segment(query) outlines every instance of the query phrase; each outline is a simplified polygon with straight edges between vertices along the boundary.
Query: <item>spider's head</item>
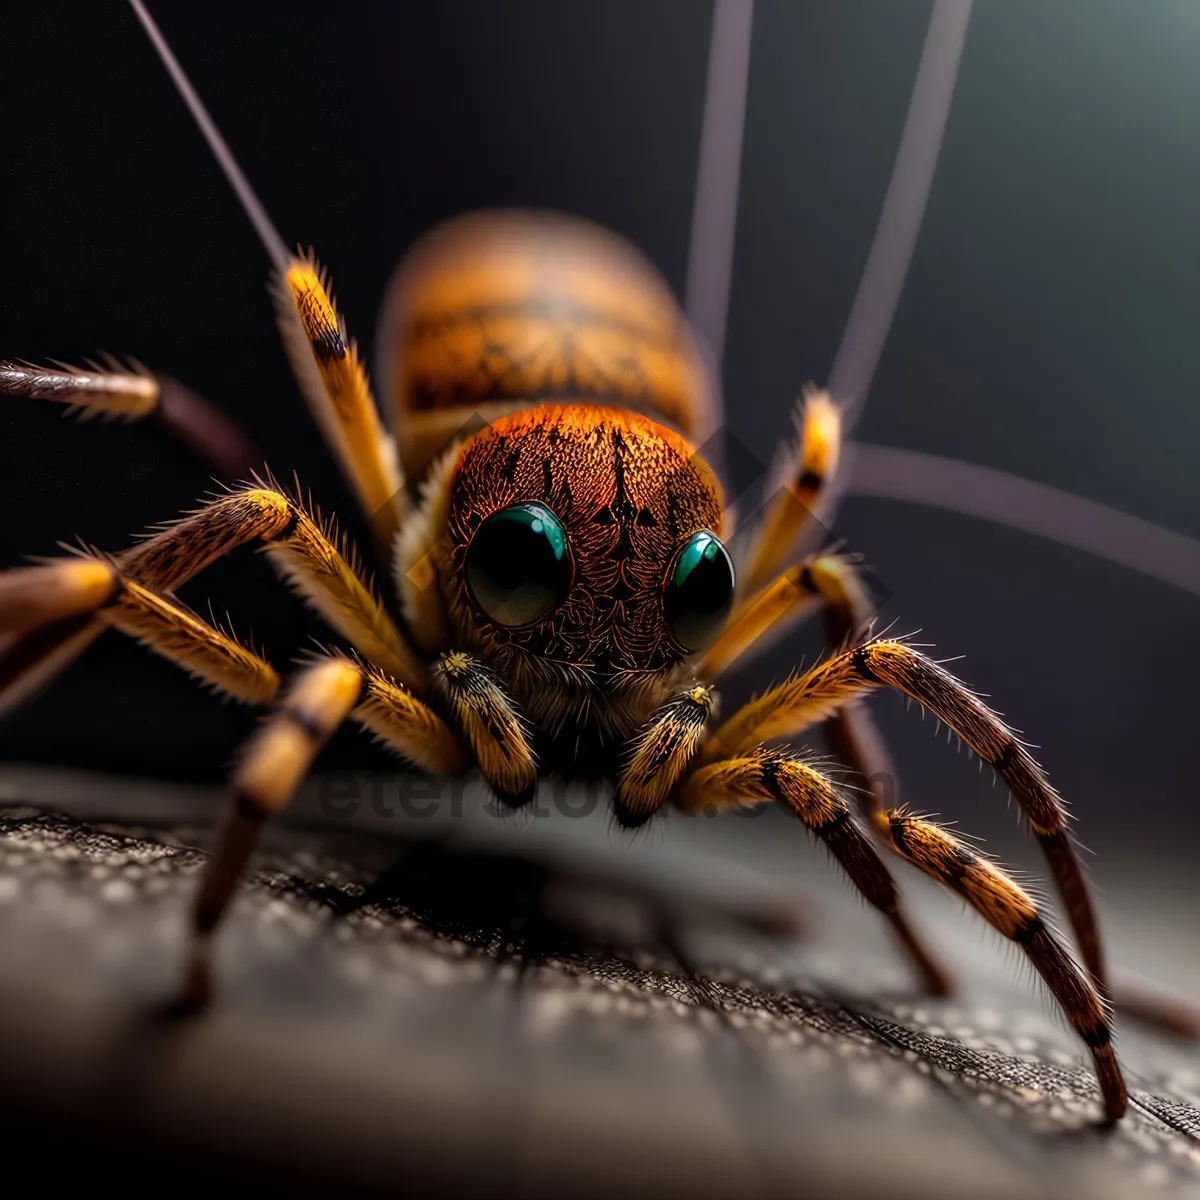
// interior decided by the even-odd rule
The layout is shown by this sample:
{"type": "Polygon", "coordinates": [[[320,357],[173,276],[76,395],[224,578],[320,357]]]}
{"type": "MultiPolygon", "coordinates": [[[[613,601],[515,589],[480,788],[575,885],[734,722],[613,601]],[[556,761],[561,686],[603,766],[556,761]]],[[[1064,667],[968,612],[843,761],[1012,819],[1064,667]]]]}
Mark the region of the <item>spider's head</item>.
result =
{"type": "Polygon", "coordinates": [[[675,683],[687,658],[713,640],[727,619],[734,593],[733,566],[720,538],[722,523],[721,489],[713,473],[682,438],[645,417],[627,411],[576,405],[536,407],[498,420],[463,443],[447,483],[445,531],[437,557],[442,596],[455,645],[478,653],[501,673],[518,703],[543,730],[586,724],[623,732],[675,683]]]}

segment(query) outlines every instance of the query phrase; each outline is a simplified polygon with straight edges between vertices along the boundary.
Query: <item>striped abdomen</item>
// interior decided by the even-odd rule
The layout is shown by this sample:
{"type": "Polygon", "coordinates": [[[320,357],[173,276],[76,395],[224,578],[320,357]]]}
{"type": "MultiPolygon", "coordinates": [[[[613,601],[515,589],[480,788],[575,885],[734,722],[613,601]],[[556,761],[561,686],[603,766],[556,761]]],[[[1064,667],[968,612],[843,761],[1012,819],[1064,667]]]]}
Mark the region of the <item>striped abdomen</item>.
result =
{"type": "Polygon", "coordinates": [[[700,441],[711,431],[713,402],[709,377],[683,315],[664,279],[643,256],[615,235],[584,220],[536,212],[503,211],[474,214],[444,223],[422,238],[402,261],[389,287],[379,337],[381,390],[392,417],[406,474],[413,478],[461,430],[546,400],[628,407],[700,441]]]}

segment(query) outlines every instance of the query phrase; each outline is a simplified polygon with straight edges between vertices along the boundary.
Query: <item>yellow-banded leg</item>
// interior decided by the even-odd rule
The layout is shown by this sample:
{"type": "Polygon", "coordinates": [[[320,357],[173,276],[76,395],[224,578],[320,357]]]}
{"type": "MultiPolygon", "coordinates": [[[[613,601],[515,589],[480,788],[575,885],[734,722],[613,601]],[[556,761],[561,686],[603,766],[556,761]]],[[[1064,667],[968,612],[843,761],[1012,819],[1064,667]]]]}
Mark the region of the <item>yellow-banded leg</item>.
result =
{"type": "Polygon", "coordinates": [[[183,991],[176,1007],[187,1013],[204,1007],[212,992],[211,940],[258,841],[265,820],[288,805],[324,744],[348,717],[421,769],[439,775],[458,773],[463,762],[458,740],[442,720],[405,688],[376,671],[337,656],[315,660],[300,671],[262,725],[244,747],[232,779],[232,802],[214,852],[206,867],[193,913],[192,933],[183,991]]]}
{"type": "MultiPolygon", "coordinates": [[[[1128,1104],[1124,1081],[1112,1048],[1109,1016],[1103,1000],[1045,925],[1032,899],[996,866],[961,845],[940,828],[897,811],[891,814],[891,838],[900,853],[968,901],[992,926],[1023,949],[1090,1052],[1099,1081],[1107,1120],[1119,1119],[1128,1104]]],[[[899,910],[897,887],[868,837],[856,826],[848,807],[828,780],[812,767],[783,751],[761,747],[702,767],[687,778],[677,793],[676,804],[688,811],[735,808],[773,801],[782,802],[827,845],[864,897],[886,916],[903,944],[912,949],[912,933],[899,910]]]]}
{"type": "MultiPolygon", "coordinates": [[[[867,610],[867,598],[851,561],[838,554],[820,554],[808,558],[787,570],[736,609],[725,630],[697,664],[697,671],[703,678],[714,678],[731,667],[747,649],[761,650],[764,639],[773,639],[823,604],[827,613],[867,610]]],[[[934,995],[947,995],[953,986],[948,972],[922,940],[906,917],[901,913],[898,921],[893,923],[905,950],[915,964],[925,988],[934,995]]],[[[619,793],[617,801],[618,818],[625,822],[619,793]]],[[[653,810],[643,804],[641,820],[645,820],[653,810]]],[[[866,732],[873,732],[873,726],[867,725],[866,732]]],[[[842,714],[834,713],[834,722],[842,714]]]]}
{"type": "MultiPolygon", "coordinates": [[[[1006,782],[1028,818],[1054,876],[1082,956],[1096,986],[1106,1001],[1111,995],[1099,930],[1089,891],[1069,833],[1065,807],[1038,764],[1000,718],[954,676],[903,642],[877,638],[837,654],[808,672],[771,689],[736,712],[701,750],[700,758],[705,761],[741,752],[759,742],[793,735],[835,713],[858,696],[883,685],[905,693],[933,713],[1006,782]]],[[[1190,1038],[1200,1037],[1200,1009],[1156,995],[1117,990],[1116,1003],[1136,1017],[1190,1038]]],[[[853,738],[860,769],[877,778],[889,774],[885,747],[864,714],[853,714],[840,727],[853,738]]],[[[868,789],[868,814],[874,826],[891,840],[886,811],[886,788],[868,789]]]]}
{"type": "Polygon", "coordinates": [[[847,806],[832,784],[813,767],[785,751],[760,747],[750,754],[710,764],[687,777],[677,791],[673,801],[685,811],[734,809],[772,801],[781,801],[826,844],[866,899],[884,914],[897,938],[931,988],[936,990],[936,979],[928,977],[928,955],[918,941],[901,906],[898,888],[869,840],[856,825],[847,806]]]}
{"type": "Polygon", "coordinates": [[[460,651],[440,655],[433,677],[435,686],[462,730],[487,780],[502,801],[513,806],[523,805],[533,798],[537,780],[537,763],[524,723],[495,673],[471,656],[460,651]]]}
{"type": "Polygon", "coordinates": [[[627,828],[637,827],[649,820],[665,803],[688,767],[702,742],[715,701],[714,693],[706,687],[694,686],[671,698],[660,707],[634,739],[622,768],[613,802],[614,812],[619,822],[627,828]]]}
{"type": "MultiPolygon", "coordinates": [[[[268,704],[278,692],[279,679],[271,664],[228,634],[216,629],[172,597],[159,594],[119,575],[112,563],[81,557],[68,565],[86,567],[104,581],[105,601],[95,612],[95,619],[124,633],[228,697],[254,705],[268,704]]],[[[362,677],[363,701],[351,714],[355,721],[406,760],[431,773],[454,774],[464,765],[458,741],[444,721],[402,684],[375,667],[346,663],[362,677]]],[[[62,575],[56,563],[52,578],[62,575]]]]}
{"type": "Polygon", "coordinates": [[[68,605],[84,603],[101,627],[116,628],[230,697],[246,703],[259,704],[271,701],[278,687],[278,676],[265,660],[227,634],[214,628],[173,598],[162,595],[122,577],[110,562],[83,557],[47,566],[19,569],[0,576],[0,621],[17,619],[22,612],[39,614],[49,609],[60,614],[68,605]]]}
{"type": "Polygon", "coordinates": [[[891,838],[899,853],[968,902],[998,932],[1021,947],[1076,1031],[1089,1048],[1101,1088],[1107,1118],[1112,1122],[1122,1116],[1129,1100],[1112,1044],[1112,1034],[1107,1003],[1079,970],[1046,925],[1033,899],[996,865],[958,841],[944,829],[896,808],[887,813],[891,838]]]}
{"type": "Polygon", "coordinates": [[[224,694],[245,703],[260,704],[269,702],[277,692],[279,680],[274,670],[258,655],[174,601],[127,580],[120,580],[116,596],[98,613],[102,620],[186,670],[190,674],[224,694]]]}
{"type": "Polygon", "coordinates": [[[53,622],[93,612],[113,596],[116,573],[105,563],[89,558],[72,558],[40,565],[13,569],[0,574],[0,634],[19,635],[53,622]]]}
{"type": "MultiPolygon", "coordinates": [[[[836,710],[823,727],[834,753],[856,773],[859,782],[855,793],[859,808],[889,850],[896,850],[887,832],[886,809],[897,805],[897,775],[885,742],[863,700],[849,702],[836,710]]],[[[855,565],[846,558],[825,556],[809,575],[812,587],[821,595],[827,646],[833,652],[860,644],[868,638],[873,609],[872,599],[855,565]]],[[[923,978],[934,995],[948,995],[953,989],[953,979],[947,968],[914,931],[908,949],[919,960],[923,978]]]]}
{"type": "MultiPolygon", "coordinates": [[[[704,740],[707,724],[715,703],[715,694],[707,688],[695,685],[664,703],[633,741],[613,799],[614,816],[625,827],[638,827],[650,819],[670,798],[686,807],[699,794],[686,774],[704,740]]],[[[897,936],[931,994],[945,994],[950,984],[944,972],[916,935],[893,888],[886,898],[877,885],[867,896],[884,909],[897,936]]],[[[791,758],[780,759],[778,770],[750,771],[752,785],[761,786],[766,778],[772,787],[777,776],[809,783],[816,777],[809,767],[791,758]]],[[[738,768],[728,772],[726,781],[733,790],[746,774],[738,768]]],[[[845,807],[823,780],[821,794],[830,804],[845,807]]],[[[706,802],[711,803],[716,789],[709,789],[706,802]]],[[[764,750],[764,763],[776,761],[764,750]]],[[[714,768],[710,768],[711,778],[722,774],[714,768]]],[[[859,837],[857,828],[844,836],[859,837]]]]}
{"type": "Polygon", "coordinates": [[[404,498],[396,448],[392,437],[383,429],[355,343],[350,339],[329,289],[327,277],[311,255],[292,259],[274,284],[278,320],[286,352],[316,422],[373,529],[382,561],[387,561],[399,526],[404,498]]]}
{"type": "Polygon", "coordinates": [[[810,386],[805,391],[797,416],[798,434],[794,453],[795,463],[783,488],[767,507],[739,571],[739,594],[745,597],[764,587],[783,566],[792,560],[792,550],[802,529],[813,518],[820,496],[836,473],[841,444],[841,413],[827,393],[810,386]]]}
{"type": "Polygon", "coordinates": [[[50,367],[0,360],[0,395],[20,396],[63,403],[83,421],[94,419],[148,420],[182,443],[220,479],[230,480],[245,476],[261,461],[258,452],[239,426],[206,399],[174,378],[151,371],[136,362],[126,367],[110,357],[105,367],[91,362],[85,370],[61,364],[50,367]]]}
{"type": "Polygon", "coordinates": [[[122,554],[118,559],[123,573],[163,590],[173,590],[217,558],[250,541],[258,540],[279,574],[337,631],[372,663],[415,689],[424,685],[424,670],[364,575],[353,548],[298,501],[275,487],[244,488],[219,498],[122,554]]]}
{"type": "Polygon", "coordinates": [[[196,1011],[208,1004],[212,988],[210,942],[258,839],[267,816],[285,806],[318,752],[358,701],[362,683],[361,673],[349,662],[331,660],[312,666],[300,674],[266,722],[246,744],[232,780],[233,800],[214,852],[205,867],[193,912],[192,933],[183,991],[178,1003],[180,1011],[196,1011]]]}
{"type": "MultiPolygon", "coordinates": [[[[250,541],[259,540],[278,571],[328,623],[372,663],[419,693],[425,687],[425,671],[361,571],[350,548],[340,547],[298,501],[271,487],[248,487],[220,497],[110,560],[124,577],[158,592],[172,592],[215,560],[250,541]]],[[[90,601],[94,609],[102,599],[71,559],[47,568],[20,568],[0,574],[0,710],[11,707],[70,661],[104,630],[104,623],[87,614],[90,601]]]]}
{"type": "MultiPolygon", "coordinates": [[[[852,702],[834,714],[825,727],[836,755],[848,764],[861,781],[858,792],[864,813],[888,846],[897,851],[893,810],[905,807],[901,804],[896,771],[884,739],[867,710],[858,702],[852,702]]],[[[1110,999],[1118,1011],[1144,1022],[1193,1040],[1200,1038],[1200,1008],[1151,991],[1133,990],[1097,977],[1095,981],[1105,999],[1110,999]]]]}
{"type": "Polygon", "coordinates": [[[743,754],[765,741],[794,735],[829,716],[850,701],[877,687],[889,687],[909,695],[950,727],[966,745],[1003,778],[1022,807],[1051,866],[1085,962],[1094,979],[1103,983],[1105,972],[1098,927],[1082,871],[1070,839],[1065,808],[1034,759],[1003,722],[975,694],[942,667],[903,642],[877,638],[835,655],[805,673],[773,687],[738,710],[715,732],[700,752],[700,761],[710,762],[743,754]]]}

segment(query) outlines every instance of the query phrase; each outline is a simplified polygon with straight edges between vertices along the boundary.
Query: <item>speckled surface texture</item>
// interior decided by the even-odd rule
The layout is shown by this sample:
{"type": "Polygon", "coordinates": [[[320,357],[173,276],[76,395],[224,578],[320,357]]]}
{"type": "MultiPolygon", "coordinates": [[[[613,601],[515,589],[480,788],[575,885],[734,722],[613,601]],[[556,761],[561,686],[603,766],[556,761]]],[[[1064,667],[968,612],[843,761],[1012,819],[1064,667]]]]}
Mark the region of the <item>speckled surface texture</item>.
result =
{"type": "MultiPolygon", "coordinates": [[[[418,1194],[960,1197],[1200,1196],[1200,1055],[1165,1038],[1122,1027],[1119,1045],[1134,1099],[1128,1118],[1108,1134],[1094,1129],[1097,1101],[1084,1050],[1052,1015],[1014,957],[935,896],[913,898],[964,981],[962,997],[937,1004],[914,997],[902,966],[832,872],[805,867],[801,891],[818,899],[821,926],[808,939],[769,938],[718,910],[714,893],[754,911],[793,903],[767,869],[724,877],[697,838],[645,839],[625,856],[604,823],[435,822],[396,828],[309,828],[303,803],[290,829],[276,829],[220,940],[220,1004],[202,1019],[180,1025],[155,1016],[179,968],[183,919],[217,796],[141,783],[93,782],[14,768],[0,775],[0,1086],[7,1109],[34,1129],[90,1130],[96,1147],[158,1151],[167,1170],[199,1165],[341,1194],[389,1187],[418,1194]],[[575,840],[574,858],[554,860],[541,850],[575,840]]],[[[1182,945],[1164,972],[1181,989],[1193,986],[1193,948],[1182,945]]]]}

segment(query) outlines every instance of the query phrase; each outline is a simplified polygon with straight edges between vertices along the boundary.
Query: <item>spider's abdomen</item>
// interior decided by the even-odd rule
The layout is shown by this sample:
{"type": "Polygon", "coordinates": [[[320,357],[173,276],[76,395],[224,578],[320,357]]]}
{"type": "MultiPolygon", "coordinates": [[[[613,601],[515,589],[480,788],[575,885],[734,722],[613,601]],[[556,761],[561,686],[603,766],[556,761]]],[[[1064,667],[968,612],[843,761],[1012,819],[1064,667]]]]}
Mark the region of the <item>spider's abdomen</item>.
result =
{"type": "Polygon", "coordinates": [[[713,393],[689,328],[668,286],[648,260],[617,236],[584,220],[537,212],[499,211],[479,213],[446,222],[421,239],[404,259],[390,285],[380,327],[380,375],[407,475],[413,478],[460,429],[545,401],[598,403],[640,411],[692,438],[708,436],[713,393]]]}

